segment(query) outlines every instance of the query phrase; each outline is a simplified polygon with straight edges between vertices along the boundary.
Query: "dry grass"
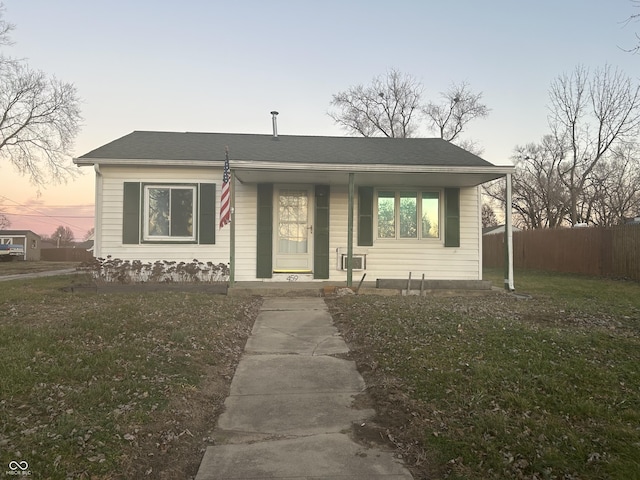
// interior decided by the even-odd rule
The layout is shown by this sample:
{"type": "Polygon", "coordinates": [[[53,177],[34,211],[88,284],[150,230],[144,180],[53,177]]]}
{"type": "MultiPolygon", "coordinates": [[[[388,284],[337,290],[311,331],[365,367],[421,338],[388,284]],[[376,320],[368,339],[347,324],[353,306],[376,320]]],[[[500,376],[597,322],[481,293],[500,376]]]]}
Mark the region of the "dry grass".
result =
{"type": "Polygon", "coordinates": [[[334,319],[348,341],[376,404],[379,435],[394,444],[412,469],[416,479],[478,479],[499,478],[532,479],[640,479],[640,284],[556,275],[522,274],[516,277],[534,297],[524,301],[502,294],[480,297],[435,298],[399,297],[349,297],[329,302],[334,319]]]}
{"type": "Polygon", "coordinates": [[[161,293],[103,295],[66,293],[62,288],[82,279],[68,277],[3,282],[0,286],[0,375],[0,462],[6,466],[12,461],[27,461],[33,478],[61,479],[74,478],[121,479],[138,478],[189,478],[195,475],[211,430],[228,392],[228,387],[259,306],[259,300],[230,298],[203,294],[161,293]]]}

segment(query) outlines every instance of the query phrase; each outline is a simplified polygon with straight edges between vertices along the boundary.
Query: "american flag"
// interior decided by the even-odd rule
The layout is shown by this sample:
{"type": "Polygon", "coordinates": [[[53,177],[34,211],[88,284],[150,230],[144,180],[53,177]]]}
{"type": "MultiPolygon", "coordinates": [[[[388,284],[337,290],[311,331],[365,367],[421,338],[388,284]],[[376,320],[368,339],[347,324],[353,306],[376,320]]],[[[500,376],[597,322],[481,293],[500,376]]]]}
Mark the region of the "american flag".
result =
{"type": "Polygon", "coordinates": [[[230,222],[230,173],[228,149],[226,146],[225,151],[225,160],[223,176],[223,181],[221,193],[221,202],[220,217],[219,228],[221,229],[230,222]]]}

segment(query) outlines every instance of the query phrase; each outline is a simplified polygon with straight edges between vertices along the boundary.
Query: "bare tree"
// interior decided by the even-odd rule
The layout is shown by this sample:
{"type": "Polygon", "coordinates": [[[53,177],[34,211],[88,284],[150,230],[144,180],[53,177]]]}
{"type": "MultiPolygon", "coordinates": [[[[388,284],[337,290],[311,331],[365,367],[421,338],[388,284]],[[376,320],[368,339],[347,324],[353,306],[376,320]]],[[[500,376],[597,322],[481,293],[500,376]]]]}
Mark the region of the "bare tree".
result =
{"type": "Polygon", "coordinates": [[[488,107],[481,102],[482,94],[472,92],[466,82],[458,85],[454,84],[445,92],[441,93],[442,102],[437,104],[431,102],[424,107],[423,111],[429,123],[429,127],[436,131],[441,138],[450,141],[454,141],[467,125],[471,121],[477,118],[483,118],[487,117],[490,111],[488,107]]]}
{"type": "MultiPolygon", "coordinates": [[[[512,186],[512,206],[514,213],[514,224],[523,228],[552,228],[560,226],[566,217],[568,200],[565,187],[560,180],[557,171],[558,166],[564,158],[564,152],[551,136],[545,136],[539,144],[532,143],[525,146],[516,147],[513,157],[515,168],[512,186]]],[[[503,181],[497,181],[485,187],[485,194],[504,205],[506,194],[503,181]]]]}
{"type": "Polygon", "coordinates": [[[7,22],[3,19],[4,11],[4,5],[0,3],[0,45],[8,46],[12,44],[10,37],[10,32],[16,27],[12,24],[7,22]]]}
{"type": "Polygon", "coordinates": [[[480,102],[482,94],[473,93],[467,84],[454,85],[446,92],[442,93],[443,101],[440,105],[432,102],[425,105],[421,103],[423,87],[414,77],[392,69],[384,76],[377,76],[369,86],[358,85],[333,95],[329,116],[350,133],[367,137],[373,136],[400,137],[413,137],[423,126],[423,120],[427,119],[429,128],[436,131],[441,138],[455,143],[479,155],[482,151],[475,142],[461,140],[459,136],[470,121],[476,118],[482,118],[488,115],[489,109],[480,102]]]}
{"type": "MultiPolygon", "coordinates": [[[[613,225],[636,213],[639,207],[640,166],[637,137],[640,132],[640,87],[632,84],[630,79],[607,66],[591,75],[584,67],[577,67],[572,74],[559,77],[551,86],[549,123],[552,133],[544,137],[539,144],[531,144],[515,148],[512,204],[514,211],[514,224],[528,228],[555,228],[567,222],[573,225],[584,222],[602,225],[613,225]]],[[[499,182],[485,188],[485,194],[505,204],[505,190],[499,182]]]]}
{"type": "MultiPolygon", "coordinates": [[[[78,131],[81,119],[79,101],[75,86],[52,77],[47,77],[44,72],[33,70],[22,61],[0,54],[0,158],[7,160],[22,174],[29,177],[35,184],[42,185],[49,179],[61,180],[75,173],[69,160],[74,139],[78,131]]],[[[10,45],[9,33],[13,27],[2,19],[2,11],[0,8],[0,45],[10,45]]]]}
{"type": "Polygon", "coordinates": [[[7,229],[11,224],[10,220],[8,218],[5,214],[1,214],[0,212],[0,230],[5,229],[7,229]]]}
{"type": "Polygon", "coordinates": [[[59,242],[59,246],[67,246],[72,244],[74,240],[74,234],[72,230],[68,227],[59,225],[52,235],[50,239],[54,242],[59,242]]]}
{"type": "Polygon", "coordinates": [[[404,74],[392,69],[384,76],[375,77],[369,86],[358,85],[333,95],[331,103],[334,110],[329,112],[330,117],[350,133],[364,136],[408,137],[414,134],[418,126],[419,120],[416,115],[419,111],[422,87],[418,81],[411,76],[404,74]]]}
{"type": "Polygon", "coordinates": [[[95,233],[95,227],[91,227],[85,234],[84,238],[82,239],[85,241],[89,240],[95,233]]]}
{"type": "MultiPolygon", "coordinates": [[[[640,53],[640,35],[637,33],[635,33],[636,42],[635,46],[629,49],[624,49],[627,51],[633,53],[640,53]]],[[[640,20],[640,13],[630,15],[625,22],[627,24],[640,20]]],[[[636,8],[640,8],[640,1],[636,0],[632,0],[632,2],[636,8]]]]}
{"type": "Polygon", "coordinates": [[[483,203],[482,206],[481,216],[482,220],[482,226],[483,228],[499,226],[497,220],[493,207],[487,203],[483,203]]]}
{"type": "Polygon", "coordinates": [[[577,67],[572,74],[560,76],[551,86],[549,123],[556,143],[566,156],[557,168],[558,176],[567,190],[569,199],[569,215],[572,225],[587,220],[578,209],[579,200],[596,166],[607,158],[615,149],[635,140],[640,130],[640,86],[632,84],[631,80],[620,72],[606,66],[598,70],[591,76],[585,67],[577,67]]]}
{"type": "Polygon", "coordinates": [[[594,169],[593,174],[585,188],[584,197],[585,209],[588,209],[589,219],[592,223],[603,226],[610,226],[624,223],[625,219],[636,216],[640,210],[640,152],[637,145],[627,145],[620,149],[616,150],[611,158],[597,165],[594,169]]]}

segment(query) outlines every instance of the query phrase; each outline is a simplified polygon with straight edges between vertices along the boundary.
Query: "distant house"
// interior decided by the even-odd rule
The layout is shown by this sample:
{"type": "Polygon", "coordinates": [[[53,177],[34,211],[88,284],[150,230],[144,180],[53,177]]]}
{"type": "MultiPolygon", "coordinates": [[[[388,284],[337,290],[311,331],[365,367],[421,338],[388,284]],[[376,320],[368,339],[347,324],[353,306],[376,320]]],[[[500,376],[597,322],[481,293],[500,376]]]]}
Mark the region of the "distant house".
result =
{"type": "Polygon", "coordinates": [[[50,239],[43,239],[41,242],[41,248],[42,250],[59,248],[58,243],[50,239]]]}
{"type": "MultiPolygon", "coordinates": [[[[484,227],[482,230],[482,234],[483,236],[488,235],[500,234],[504,235],[505,231],[505,224],[491,227],[484,227]]],[[[515,232],[522,230],[517,227],[512,227],[512,231],[515,232]]]]}
{"type": "Polygon", "coordinates": [[[24,254],[20,260],[33,261],[39,261],[41,258],[41,237],[37,234],[29,230],[0,230],[0,243],[5,244],[23,245],[24,254]]]}
{"type": "Polygon", "coordinates": [[[232,281],[303,280],[349,281],[352,270],[368,274],[368,279],[398,279],[424,272],[426,279],[453,280],[482,280],[481,202],[480,185],[514,172],[511,166],[497,166],[440,138],[367,138],[240,134],[136,131],[74,159],[76,165],[93,167],[96,173],[95,256],[152,262],[157,260],[230,262],[232,281]],[[229,147],[232,224],[219,228],[225,147],[229,147]]]}

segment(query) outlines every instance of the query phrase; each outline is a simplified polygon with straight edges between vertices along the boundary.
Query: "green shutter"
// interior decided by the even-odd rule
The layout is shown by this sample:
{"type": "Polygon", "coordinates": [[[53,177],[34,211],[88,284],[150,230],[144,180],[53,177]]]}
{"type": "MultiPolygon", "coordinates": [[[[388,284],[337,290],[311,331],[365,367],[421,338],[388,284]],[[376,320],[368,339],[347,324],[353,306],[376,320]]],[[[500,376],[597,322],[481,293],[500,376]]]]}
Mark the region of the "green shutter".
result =
{"type": "Polygon", "coordinates": [[[257,278],[272,278],[272,272],[273,236],[273,184],[257,184],[257,225],[256,274],[257,278]]]}
{"type": "Polygon", "coordinates": [[[315,217],[313,226],[314,238],[314,279],[329,279],[329,199],[330,189],[328,185],[315,185],[315,217]]]}
{"type": "Polygon", "coordinates": [[[444,247],[460,247],[460,188],[445,188],[444,192],[445,202],[445,216],[444,247]]]}
{"type": "Polygon", "coordinates": [[[358,240],[357,242],[359,246],[373,246],[373,187],[358,187],[358,240]]]}
{"type": "Polygon", "coordinates": [[[122,244],[140,244],[140,218],[141,200],[140,196],[141,190],[141,184],[138,182],[124,182],[123,191],[123,217],[122,244]]]}
{"type": "Polygon", "coordinates": [[[212,183],[203,183],[199,185],[199,220],[198,224],[199,234],[199,244],[215,244],[215,229],[216,223],[215,219],[216,215],[216,185],[212,183]]]}

